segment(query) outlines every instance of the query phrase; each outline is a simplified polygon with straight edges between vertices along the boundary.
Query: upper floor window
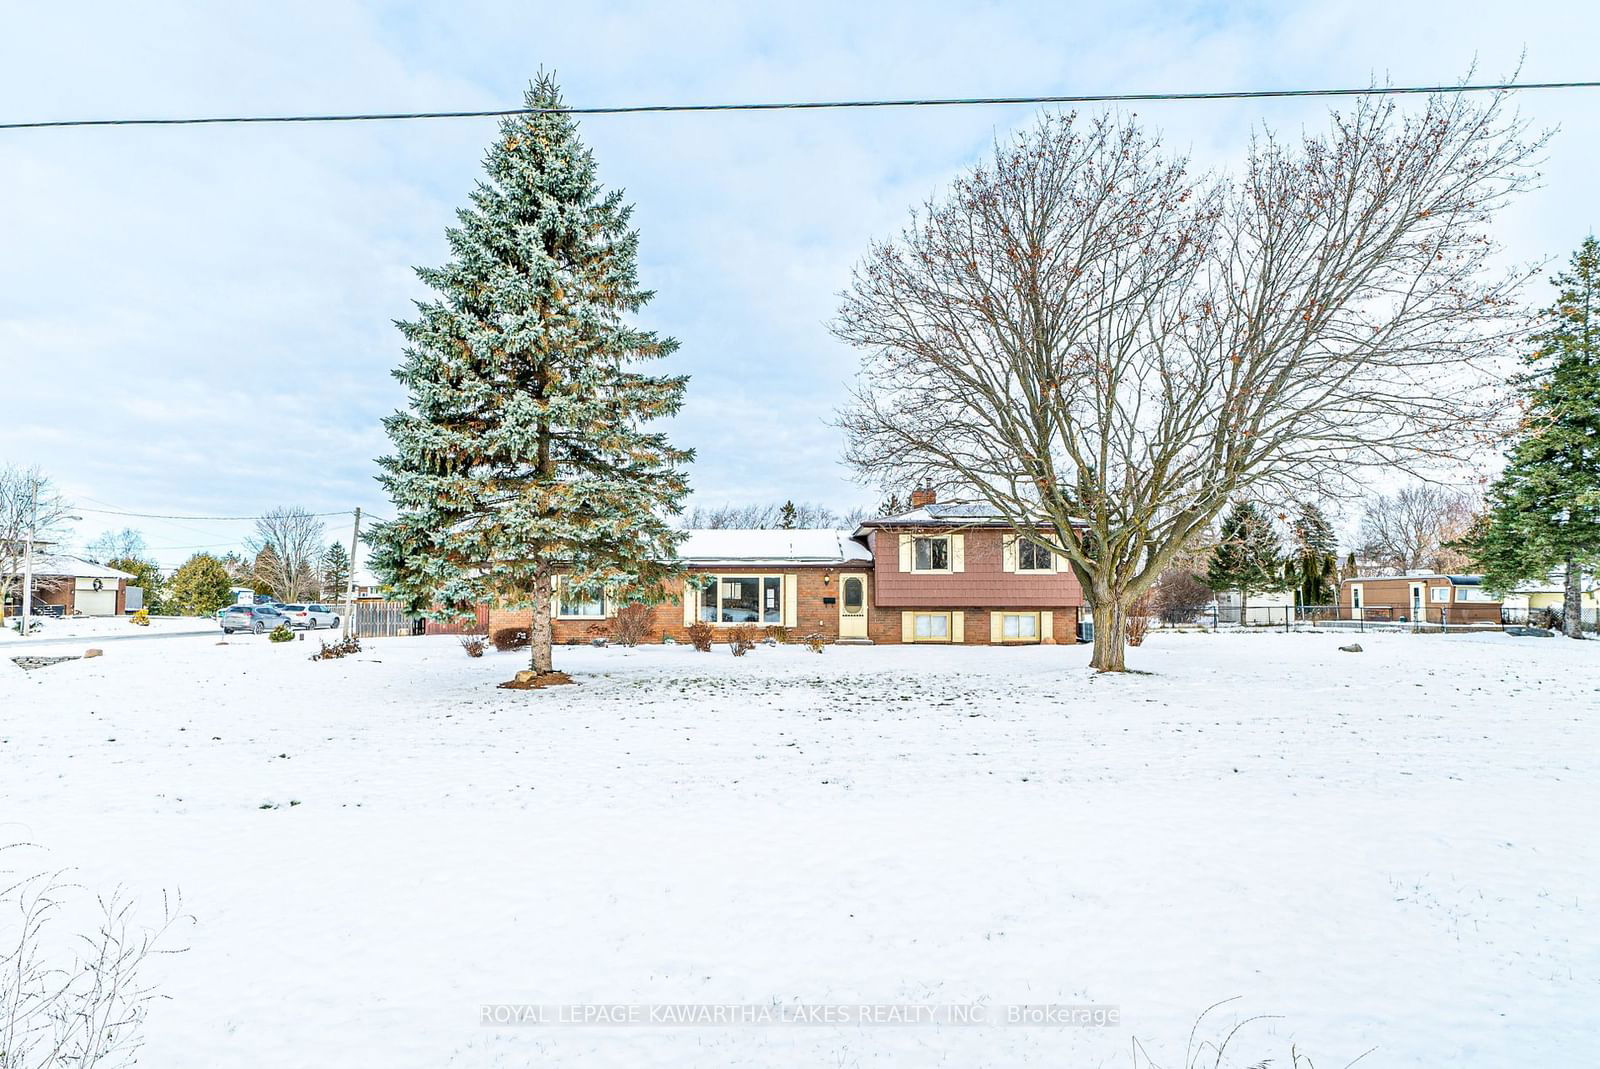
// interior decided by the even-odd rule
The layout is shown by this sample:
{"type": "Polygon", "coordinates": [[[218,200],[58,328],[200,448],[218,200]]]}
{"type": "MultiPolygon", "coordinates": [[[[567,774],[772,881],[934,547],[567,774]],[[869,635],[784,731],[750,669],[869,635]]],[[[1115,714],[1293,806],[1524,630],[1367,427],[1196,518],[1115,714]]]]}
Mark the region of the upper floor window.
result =
{"type": "Polygon", "coordinates": [[[942,572],[950,570],[950,541],[948,536],[919,536],[914,539],[912,561],[914,572],[942,572]]]}
{"type": "Polygon", "coordinates": [[[1054,572],[1053,553],[1046,547],[1030,540],[1020,540],[1017,545],[1017,570],[1021,572],[1054,572]]]}

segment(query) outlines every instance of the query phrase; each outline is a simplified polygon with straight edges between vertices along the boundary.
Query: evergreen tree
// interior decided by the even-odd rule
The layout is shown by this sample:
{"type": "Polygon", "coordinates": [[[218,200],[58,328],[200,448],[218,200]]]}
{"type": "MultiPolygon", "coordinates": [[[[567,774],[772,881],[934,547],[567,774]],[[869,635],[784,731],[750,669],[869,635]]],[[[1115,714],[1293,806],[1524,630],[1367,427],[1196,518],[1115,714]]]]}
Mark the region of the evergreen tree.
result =
{"type": "Polygon", "coordinates": [[[880,504],[877,515],[881,517],[890,517],[902,514],[906,510],[898,494],[892,493],[880,504]]]}
{"type": "Polygon", "coordinates": [[[1290,524],[1292,543],[1289,571],[1302,605],[1325,605],[1335,603],[1338,597],[1339,565],[1336,549],[1336,538],[1331,524],[1318,506],[1311,502],[1303,502],[1290,524]]]}
{"type": "Polygon", "coordinates": [[[1541,578],[1560,568],[1565,570],[1564,631],[1573,638],[1581,637],[1582,574],[1600,563],[1600,243],[1591,234],[1572,257],[1568,271],[1554,278],[1560,296],[1545,314],[1546,327],[1532,337],[1534,348],[1523,360],[1527,370],[1515,380],[1524,394],[1525,412],[1520,434],[1507,455],[1507,466],[1488,492],[1486,515],[1466,539],[1469,552],[1483,570],[1487,588],[1504,593],[1522,581],[1541,578]]]}
{"type": "MultiPolygon", "coordinates": [[[[674,352],[677,342],[637,328],[630,320],[654,296],[637,281],[638,238],[621,192],[603,190],[571,115],[545,110],[506,117],[485,159],[485,174],[447,235],[451,256],[446,266],[417,271],[436,296],[417,304],[418,318],[398,324],[408,344],[396,376],[408,389],[410,407],[384,420],[395,452],[380,460],[382,482],[398,509],[395,521],[377,524],[370,535],[372,569],[414,610],[442,616],[466,615],[484,600],[532,608],[531,669],[551,671],[551,598],[557,571],[580,590],[608,589],[614,599],[663,599],[681,535],[667,524],[688,490],[683,465],[693,457],[644,425],[680,409],[686,377],[641,375],[633,365],[674,352]]],[[[524,96],[527,109],[560,108],[556,84],[543,74],[524,96]]]]}
{"type": "Polygon", "coordinates": [[[792,500],[788,500],[781,506],[778,527],[782,529],[796,529],[798,511],[792,500]]]}
{"type": "Polygon", "coordinates": [[[193,556],[175,572],[167,588],[168,609],[176,615],[197,616],[209,616],[233,601],[231,590],[232,581],[222,561],[209,554],[201,553],[193,556]]]}
{"type": "Polygon", "coordinates": [[[154,562],[134,556],[130,557],[116,557],[104,562],[106,566],[132,574],[135,578],[128,585],[140,588],[143,596],[143,608],[152,614],[160,615],[166,612],[164,600],[164,582],[159,566],[154,562]]]}
{"type": "Polygon", "coordinates": [[[1238,590],[1240,594],[1240,623],[1244,623],[1250,593],[1284,589],[1282,546],[1268,513],[1257,504],[1241,502],[1233,506],[1222,522],[1219,543],[1215,549],[1207,573],[1207,585],[1216,591],[1238,590]]]}
{"type": "Polygon", "coordinates": [[[321,582],[324,598],[336,598],[342,595],[347,589],[351,571],[349,554],[344,547],[342,541],[334,540],[324,553],[321,560],[321,582]]]}

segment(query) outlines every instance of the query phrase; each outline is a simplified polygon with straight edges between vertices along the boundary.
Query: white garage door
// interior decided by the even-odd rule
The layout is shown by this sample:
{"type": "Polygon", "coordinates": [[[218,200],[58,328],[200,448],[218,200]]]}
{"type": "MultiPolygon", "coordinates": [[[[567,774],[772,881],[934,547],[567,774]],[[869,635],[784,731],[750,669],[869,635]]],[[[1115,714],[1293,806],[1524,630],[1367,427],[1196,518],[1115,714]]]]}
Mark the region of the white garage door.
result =
{"type": "Polygon", "coordinates": [[[116,612],[116,591],[114,585],[110,588],[97,591],[90,589],[80,589],[75,592],[75,607],[78,614],[90,616],[114,616],[116,612]]]}

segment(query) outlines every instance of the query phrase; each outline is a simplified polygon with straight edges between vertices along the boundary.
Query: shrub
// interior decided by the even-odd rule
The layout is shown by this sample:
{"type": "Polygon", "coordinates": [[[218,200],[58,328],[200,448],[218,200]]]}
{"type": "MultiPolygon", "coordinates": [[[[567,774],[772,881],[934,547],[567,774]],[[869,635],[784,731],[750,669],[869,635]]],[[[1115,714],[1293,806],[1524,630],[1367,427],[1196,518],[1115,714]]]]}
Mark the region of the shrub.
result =
{"type": "MultiPolygon", "coordinates": [[[[67,880],[64,871],[22,875],[0,866],[0,910],[8,919],[6,941],[0,953],[0,1067],[118,1066],[135,1064],[149,1009],[160,999],[146,971],[156,956],[183,952],[185,947],[170,945],[177,931],[195,920],[183,911],[181,895],[163,893],[163,914],[142,921],[138,902],[120,889],[95,897],[97,908],[83,917],[91,925],[71,943],[53,933],[64,917],[77,915],[79,899],[87,907],[89,895],[80,884],[67,880]]],[[[0,846],[1,855],[20,844],[0,846]]]]}
{"type": "Polygon", "coordinates": [[[274,643],[288,642],[293,641],[295,637],[293,632],[286,624],[278,624],[268,635],[270,641],[274,643]]]}
{"type": "Polygon", "coordinates": [[[775,625],[765,628],[765,636],[770,639],[780,644],[789,644],[792,640],[791,628],[775,625]]]}
{"type": "Polygon", "coordinates": [[[526,648],[532,643],[528,629],[512,627],[498,629],[492,633],[490,640],[497,651],[507,652],[526,648]]]}
{"type": "Polygon", "coordinates": [[[1184,568],[1174,567],[1163,572],[1154,586],[1154,600],[1152,608],[1166,626],[1174,626],[1190,622],[1215,599],[1215,593],[1190,571],[1184,568]]]}
{"type": "Polygon", "coordinates": [[[361,645],[358,638],[353,634],[348,637],[331,645],[324,640],[319,651],[311,656],[311,660],[316,661],[339,658],[362,651],[361,645]]]}
{"type": "Polygon", "coordinates": [[[742,656],[749,651],[754,648],[758,633],[754,626],[747,624],[741,624],[730,629],[727,635],[727,640],[732,653],[736,656],[742,656]]]}
{"type": "Polygon", "coordinates": [[[478,658],[483,656],[487,647],[487,639],[481,635],[471,635],[460,638],[460,644],[469,657],[478,658]]]}
{"type": "Polygon", "coordinates": [[[827,644],[826,636],[819,632],[814,632],[804,636],[804,641],[808,650],[815,653],[823,653],[827,644]]]}
{"type": "Polygon", "coordinates": [[[611,637],[620,645],[631,648],[643,641],[649,632],[652,614],[648,606],[634,603],[621,607],[617,612],[611,631],[611,637]]]}
{"type": "Polygon", "coordinates": [[[149,617],[149,613],[147,609],[141,608],[133,613],[130,617],[130,621],[133,625],[148,627],[150,622],[149,617]]]}
{"type": "Polygon", "coordinates": [[[1152,591],[1147,590],[1135,599],[1129,607],[1125,627],[1126,644],[1134,647],[1140,646],[1145,639],[1149,625],[1153,599],[1152,591]]]}
{"type": "Polygon", "coordinates": [[[714,631],[710,624],[704,621],[696,621],[686,629],[687,636],[694,649],[701,652],[707,652],[711,649],[714,638],[714,631]]]}

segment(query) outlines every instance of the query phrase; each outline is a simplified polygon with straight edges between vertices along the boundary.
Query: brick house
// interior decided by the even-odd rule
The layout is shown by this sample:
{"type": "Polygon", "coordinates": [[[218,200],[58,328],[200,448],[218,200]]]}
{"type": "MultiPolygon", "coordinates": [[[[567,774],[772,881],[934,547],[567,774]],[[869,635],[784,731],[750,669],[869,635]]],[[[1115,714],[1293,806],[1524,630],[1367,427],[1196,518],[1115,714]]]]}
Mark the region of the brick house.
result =
{"type": "MultiPolygon", "coordinates": [[[[33,563],[33,603],[36,612],[43,606],[60,607],[61,614],[67,616],[119,616],[125,614],[128,582],[136,577],[128,573],[68,555],[40,553],[35,555],[33,563]]],[[[20,576],[6,607],[7,615],[20,613],[20,576]]]]}
{"type": "MultiPolygon", "coordinates": [[[[867,521],[854,530],[694,530],[678,549],[687,572],[673,602],[651,606],[650,640],[687,641],[687,627],[700,620],[719,628],[741,625],[788,628],[796,637],[816,633],[840,643],[1028,644],[1075,642],[1083,600],[1078,583],[1064,560],[1029,542],[984,506],[937,505],[930,494],[918,493],[906,514],[867,521]]],[[[571,591],[558,579],[551,620],[555,643],[581,642],[606,634],[618,607],[610,599],[571,591]]],[[[489,630],[530,625],[531,610],[490,607],[485,613],[489,630]]]]}
{"type": "Polygon", "coordinates": [[[1415,623],[1482,624],[1500,625],[1502,618],[1503,601],[1483,588],[1481,575],[1452,575],[1417,572],[1399,576],[1347,578],[1340,583],[1340,618],[1378,622],[1386,621],[1415,623]]]}

